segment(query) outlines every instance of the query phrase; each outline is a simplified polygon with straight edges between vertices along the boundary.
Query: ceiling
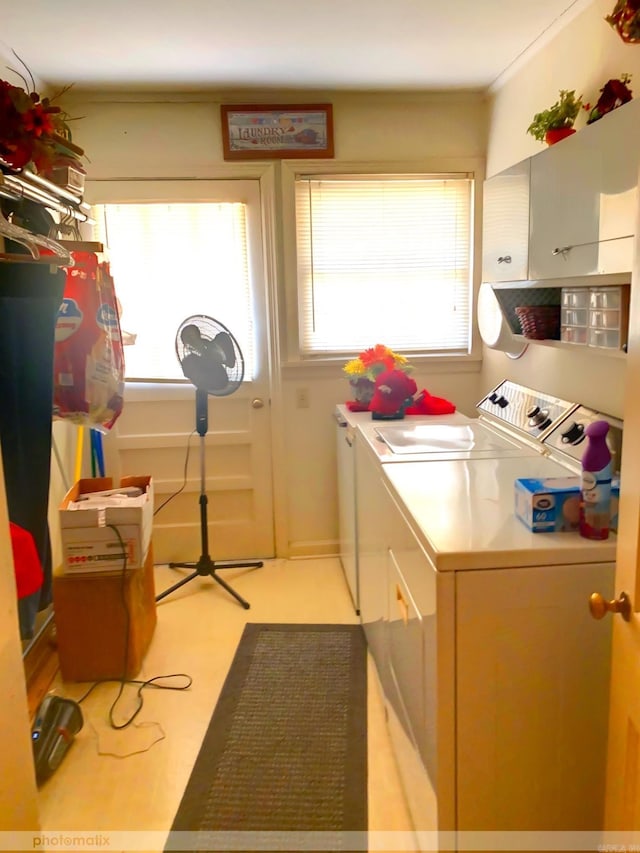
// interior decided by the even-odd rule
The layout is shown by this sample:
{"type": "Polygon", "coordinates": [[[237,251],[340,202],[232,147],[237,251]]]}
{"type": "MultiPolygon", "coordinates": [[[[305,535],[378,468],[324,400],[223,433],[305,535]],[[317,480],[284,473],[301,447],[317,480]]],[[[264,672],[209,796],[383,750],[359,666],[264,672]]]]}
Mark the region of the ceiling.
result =
{"type": "MultiPolygon", "coordinates": [[[[129,90],[183,90],[269,88],[370,91],[466,89],[485,90],[516,63],[523,53],[543,43],[592,0],[398,0],[174,0],[34,0],[4,1],[0,34],[0,58],[5,57],[5,64],[25,72],[11,52],[15,50],[41,86],[75,84],[76,89],[129,90]]],[[[16,76],[3,69],[0,77],[17,83],[16,76]]]]}

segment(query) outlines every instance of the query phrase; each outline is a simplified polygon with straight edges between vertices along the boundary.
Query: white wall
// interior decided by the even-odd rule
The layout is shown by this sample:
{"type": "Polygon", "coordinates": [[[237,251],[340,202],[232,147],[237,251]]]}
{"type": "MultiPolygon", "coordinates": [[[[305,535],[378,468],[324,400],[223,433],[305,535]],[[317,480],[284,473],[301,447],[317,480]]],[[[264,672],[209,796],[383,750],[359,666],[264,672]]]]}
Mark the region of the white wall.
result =
{"type": "MultiPolygon", "coordinates": [[[[84,117],[74,125],[74,139],[89,155],[88,173],[91,179],[158,177],[211,177],[223,170],[228,177],[235,165],[223,162],[219,113],[219,103],[289,102],[309,103],[309,93],[281,92],[244,92],[225,98],[214,95],[152,97],[148,96],[78,96],[66,105],[71,115],[84,117]]],[[[337,540],[335,453],[332,414],[335,404],[348,398],[348,386],[339,366],[317,368],[290,365],[285,349],[279,369],[283,399],[282,420],[274,425],[286,448],[286,458],[276,460],[276,476],[285,477],[284,489],[287,518],[277,520],[286,530],[279,556],[301,556],[335,552],[337,540]],[[302,386],[309,389],[310,407],[303,410],[295,408],[295,389],[302,386]]],[[[339,94],[318,91],[312,100],[333,103],[336,160],[358,163],[402,162],[410,166],[427,161],[436,169],[440,160],[475,159],[484,166],[486,104],[479,94],[339,94]]],[[[460,409],[469,413],[480,395],[478,363],[461,372],[417,371],[416,377],[419,387],[453,400],[460,409]]],[[[281,314],[277,319],[281,341],[286,341],[287,324],[295,317],[281,272],[275,286],[281,314]]],[[[278,257],[283,253],[282,200],[278,200],[278,257]]]]}
{"type": "MultiPolygon", "coordinates": [[[[640,47],[625,44],[603,18],[613,10],[613,0],[595,0],[551,41],[519,68],[490,98],[487,156],[487,175],[491,175],[540,151],[542,145],[525,132],[534,114],[554,103],[560,89],[575,89],[585,102],[596,103],[601,88],[607,81],[624,73],[632,74],[631,87],[640,98],[640,47]]],[[[512,361],[501,352],[485,349],[481,382],[482,387],[489,388],[504,378],[510,378],[621,417],[623,413],[624,362],[588,351],[572,352],[533,345],[519,361],[512,361]]],[[[586,124],[587,113],[583,110],[576,124],[578,130],[586,124]]]]}

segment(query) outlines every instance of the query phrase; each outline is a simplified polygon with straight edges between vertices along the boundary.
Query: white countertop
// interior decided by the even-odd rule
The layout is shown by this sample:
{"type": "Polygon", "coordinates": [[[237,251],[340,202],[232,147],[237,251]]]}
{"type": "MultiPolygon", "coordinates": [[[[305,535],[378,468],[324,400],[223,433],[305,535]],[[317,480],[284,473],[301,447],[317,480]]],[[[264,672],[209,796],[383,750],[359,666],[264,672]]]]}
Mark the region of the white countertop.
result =
{"type": "Polygon", "coordinates": [[[406,511],[416,534],[437,570],[442,571],[554,565],[615,561],[616,537],[612,533],[609,539],[601,542],[584,539],[577,533],[533,533],[516,517],[514,509],[514,482],[519,477],[567,477],[567,468],[543,456],[465,461],[437,461],[382,465],[384,480],[406,511]]]}

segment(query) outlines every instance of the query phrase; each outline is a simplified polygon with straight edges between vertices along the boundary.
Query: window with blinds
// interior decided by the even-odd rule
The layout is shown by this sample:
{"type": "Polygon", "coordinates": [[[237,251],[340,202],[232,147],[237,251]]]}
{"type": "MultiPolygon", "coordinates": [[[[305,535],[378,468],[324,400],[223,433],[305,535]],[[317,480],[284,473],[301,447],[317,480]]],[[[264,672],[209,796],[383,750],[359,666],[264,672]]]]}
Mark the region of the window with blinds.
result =
{"type": "Polygon", "coordinates": [[[352,352],[381,341],[395,349],[415,353],[469,353],[471,344],[472,240],[472,177],[465,175],[407,175],[297,176],[295,186],[301,354],[308,356],[352,352]]]}
{"type": "Polygon", "coordinates": [[[152,203],[99,204],[93,207],[94,238],[105,243],[121,309],[121,327],[136,343],[125,348],[126,379],[165,380],[185,379],[176,355],[175,340],[179,325],[187,317],[198,314],[213,316],[229,328],[238,341],[245,359],[245,379],[254,377],[254,341],[247,239],[246,206],[242,203],[152,203]]]}

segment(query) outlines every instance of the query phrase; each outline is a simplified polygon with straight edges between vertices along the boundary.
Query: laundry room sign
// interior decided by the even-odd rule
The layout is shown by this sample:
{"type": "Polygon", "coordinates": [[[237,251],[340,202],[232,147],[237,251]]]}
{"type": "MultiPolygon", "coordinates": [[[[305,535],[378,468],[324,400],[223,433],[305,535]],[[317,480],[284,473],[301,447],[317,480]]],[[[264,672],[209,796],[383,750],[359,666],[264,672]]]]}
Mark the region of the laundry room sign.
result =
{"type": "Polygon", "coordinates": [[[221,105],[224,160],[310,158],[329,158],[334,157],[332,107],[329,103],[312,105],[221,105]]]}

